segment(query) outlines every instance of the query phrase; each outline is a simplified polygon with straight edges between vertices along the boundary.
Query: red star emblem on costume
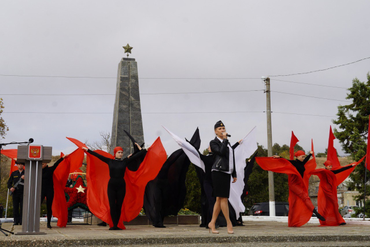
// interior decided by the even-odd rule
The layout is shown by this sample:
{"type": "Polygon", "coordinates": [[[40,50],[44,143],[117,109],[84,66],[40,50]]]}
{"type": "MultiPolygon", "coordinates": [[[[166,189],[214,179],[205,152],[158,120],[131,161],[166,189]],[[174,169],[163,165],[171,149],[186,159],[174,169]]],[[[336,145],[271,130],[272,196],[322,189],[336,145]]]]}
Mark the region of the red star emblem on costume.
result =
{"type": "Polygon", "coordinates": [[[87,208],[86,196],[87,192],[87,188],[85,185],[83,180],[81,176],[78,176],[76,181],[73,185],[73,187],[69,188],[68,187],[64,188],[64,192],[66,193],[67,199],[67,207],[69,208],[74,205],[78,203],[84,204],[87,208]]]}

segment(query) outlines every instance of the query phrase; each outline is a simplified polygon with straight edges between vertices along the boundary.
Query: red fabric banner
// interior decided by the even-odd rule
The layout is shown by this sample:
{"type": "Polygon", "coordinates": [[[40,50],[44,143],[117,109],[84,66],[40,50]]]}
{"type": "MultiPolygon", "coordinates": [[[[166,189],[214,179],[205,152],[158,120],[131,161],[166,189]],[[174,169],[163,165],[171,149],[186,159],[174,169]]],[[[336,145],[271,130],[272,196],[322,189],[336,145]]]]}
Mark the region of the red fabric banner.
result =
{"type": "MultiPolygon", "coordinates": [[[[307,207],[305,201],[301,198],[307,198],[306,193],[308,197],[307,187],[304,181],[299,173],[295,167],[287,160],[283,158],[261,157],[256,157],[256,161],[262,169],[275,172],[280,173],[288,174],[289,192],[289,204],[288,227],[298,227],[303,225],[308,222],[312,215],[313,206],[309,208],[307,207]],[[305,195],[300,197],[296,194],[305,195]]],[[[308,163],[313,161],[311,160],[305,164],[311,166],[313,165],[308,163]]]]}
{"type": "Polygon", "coordinates": [[[64,190],[70,173],[81,167],[84,157],[84,151],[81,149],[77,149],[72,153],[64,158],[64,159],[59,165],[54,172],[53,176],[54,188],[54,198],[52,208],[53,215],[58,218],[58,223],[56,224],[60,227],[65,227],[67,223],[68,219],[68,209],[64,190]]]}
{"type": "MultiPolygon", "coordinates": [[[[320,225],[327,226],[336,226],[346,222],[339,213],[338,209],[337,188],[349,175],[353,171],[357,165],[361,163],[365,157],[356,162],[350,164],[344,167],[355,165],[353,166],[354,167],[336,174],[326,169],[317,169],[311,172],[311,174],[316,175],[320,178],[320,182],[318,194],[318,213],[322,215],[327,221],[320,221],[320,225]]],[[[342,168],[341,166],[336,169],[342,168]]]]}
{"type": "MultiPolygon", "coordinates": [[[[159,137],[148,150],[148,151],[138,170],[134,172],[126,169],[124,178],[126,183],[126,193],[122,207],[122,211],[118,226],[120,229],[126,229],[122,221],[129,222],[139,215],[143,205],[145,188],[148,182],[152,180],[156,177],[167,158],[167,155],[159,137]]],[[[89,209],[92,213],[103,221],[107,223],[112,227],[113,225],[110,213],[110,209],[107,192],[108,182],[110,178],[108,165],[91,154],[87,153],[87,169],[86,173],[88,191],[87,194],[87,202],[89,209]]],[[[114,158],[112,155],[101,150],[96,150],[94,151],[108,158],[114,158]]]]}
{"type": "Polygon", "coordinates": [[[297,143],[298,142],[299,142],[298,138],[295,136],[293,130],[292,132],[290,146],[290,159],[293,160],[294,158],[294,147],[297,143]]]}
{"type": "Polygon", "coordinates": [[[10,169],[9,176],[10,178],[11,173],[17,170],[18,170],[18,168],[15,163],[15,159],[17,158],[17,151],[19,150],[15,149],[8,149],[4,150],[1,150],[1,154],[5,155],[6,156],[11,159],[11,164],[10,169]]]}
{"type": "Polygon", "coordinates": [[[335,137],[332,131],[332,129],[330,125],[329,136],[328,144],[327,155],[327,160],[331,161],[332,163],[332,169],[334,170],[338,168],[340,168],[340,164],[339,160],[337,156],[337,151],[334,147],[334,141],[335,137]]]}
{"type": "MultiPolygon", "coordinates": [[[[312,203],[309,199],[308,192],[308,186],[310,174],[316,167],[316,161],[313,155],[313,159],[309,160],[305,165],[306,170],[303,179],[295,167],[287,160],[283,158],[260,157],[256,157],[256,161],[262,169],[275,172],[280,173],[288,174],[289,192],[289,204],[288,227],[298,227],[303,225],[307,223],[310,219],[312,215],[313,207],[312,203]]],[[[313,142],[311,141],[311,150],[314,151],[313,142]]],[[[291,144],[295,144],[291,140],[291,144]]]]}
{"type": "Polygon", "coordinates": [[[336,175],[332,172],[326,169],[317,169],[311,173],[314,175],[317,175],[320,179],[317,203],[318,203],[318,213],[324,217],[326,221],[320,221],[320,225],[327,226],[336,226],[346,222],[345,221],[340,214],[338,209],[337,188],[336,183],[337,185],[337,180],[336,175]]]}

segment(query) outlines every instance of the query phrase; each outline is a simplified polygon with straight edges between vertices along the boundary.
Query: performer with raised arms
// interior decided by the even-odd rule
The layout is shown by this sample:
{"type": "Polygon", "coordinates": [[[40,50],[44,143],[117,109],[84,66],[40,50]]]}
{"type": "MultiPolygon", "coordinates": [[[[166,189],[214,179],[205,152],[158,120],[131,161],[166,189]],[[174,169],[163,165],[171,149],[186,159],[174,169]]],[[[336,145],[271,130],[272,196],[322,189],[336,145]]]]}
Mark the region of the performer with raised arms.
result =
{"type": "MultiPolygon", "coordinates": [[[[315,159],[310,160],[313,153],[313,143],[311,143],[311,149],[310,153],[307,157],[302,149],[294,153],[296,160],[287,160],[278,156],[268,157],[257,157],[256,161],[262,169],[280,173],[288,174],[289,192],[289,205],[288,226],[293,227],[298,227],[306,224],[314,213],[320,220],[325,221],[325,218],[320,215],[314,207],[308,195],[308,182],[311,170],[315,170],[316,164],[315,159]]],[[[291,157],[293,157],[293,153],[294,146],[298,141],[292,131],[291,152],[291,157]],[[292,141],[294,137],[295,141],[292,141]]]]}
{"type": "Polygon", "coordinates": [[[311,174],[316,175],[320,178],[320,181],[318,195],[318,212],[325,217],[326,221],[320,221],[321,225],[331,226],[335,226],[342,225],[346,224],[345,220],[343,219],[338,210],[337,187],[346,179],[359,163],[361,163],[366,156],[358,161],[342,167],[340,163],[338,158],[336,149],[334,147],[334,141],[335,137],[330,126],[327,154],[327,159],[324,164],[326,169],[317,169],[311,172],[311,174]]]}
{"type": "Polygon", "coordinates": [[[108,158],[93,151],[85,147],[82,147],[84,150],[93,155],[108,165],[109,169],[110,178],[108,184],[108,197],[110,209],[110,213],[113,225],[109,230],[123,230],[118,227],[119,220],[121,216],[121,210],[123,202],[125,197],[126,191],[126,184],[124,178],[126,167],[131,171],[135,171],[138,169],[141,162],[144,158],[146,154],[146,150],[141,148],[136,142],[135,144],[140,151],[135,154],[129,156],[123,159],[123,147],[114,147],[114,159],[108,158]]]}

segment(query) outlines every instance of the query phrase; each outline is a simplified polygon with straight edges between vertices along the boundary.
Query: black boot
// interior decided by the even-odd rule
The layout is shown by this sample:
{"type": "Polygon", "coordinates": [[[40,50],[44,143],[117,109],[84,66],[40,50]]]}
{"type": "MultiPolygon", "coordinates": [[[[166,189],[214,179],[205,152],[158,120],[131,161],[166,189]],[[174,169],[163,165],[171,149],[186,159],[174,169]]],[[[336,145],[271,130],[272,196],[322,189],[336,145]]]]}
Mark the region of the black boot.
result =
{"type": "Polygon", "coordinates": [[[324,221],[325,221],[325,218],[318,213],[316,209],[315,210],[314,208],[313,213],[315,213],[316,216],[319,220],[324,221]]]}
{"type": "Polygon", "coordinates": [[[50,224],[51,223],[47,223],[47,228],[51,229],[52,228],[50,224]]]}

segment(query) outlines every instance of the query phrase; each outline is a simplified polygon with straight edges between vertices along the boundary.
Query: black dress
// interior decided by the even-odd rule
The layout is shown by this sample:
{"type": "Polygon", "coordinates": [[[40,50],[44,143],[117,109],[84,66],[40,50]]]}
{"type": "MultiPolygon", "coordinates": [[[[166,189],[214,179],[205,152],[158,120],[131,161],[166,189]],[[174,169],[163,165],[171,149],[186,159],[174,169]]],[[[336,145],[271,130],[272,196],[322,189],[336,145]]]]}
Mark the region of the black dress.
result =
{"type": "Polygon", "coordinates": [[[230,192],[230,185],[231,175],[233,178],[236,177],[235,160],[233,156],[233,164],[229,164],[229,146],[234,150],[239,144],[238,142],[232,146],[230,146],[228,139],[223,139],[222,143],[217,137],[210,142],[210,147],[213,154],[215,156],[214,161],[215,163],[212,167],[212,171],[213,193],[215,197],[229,198],[230,192]],[[220,162],[223,163],[223,166],[229,168],[230,165],[233,165],[232,174],[226,173],[229,171],[223,171],[217,170],[215,164],[220,162]]]}

